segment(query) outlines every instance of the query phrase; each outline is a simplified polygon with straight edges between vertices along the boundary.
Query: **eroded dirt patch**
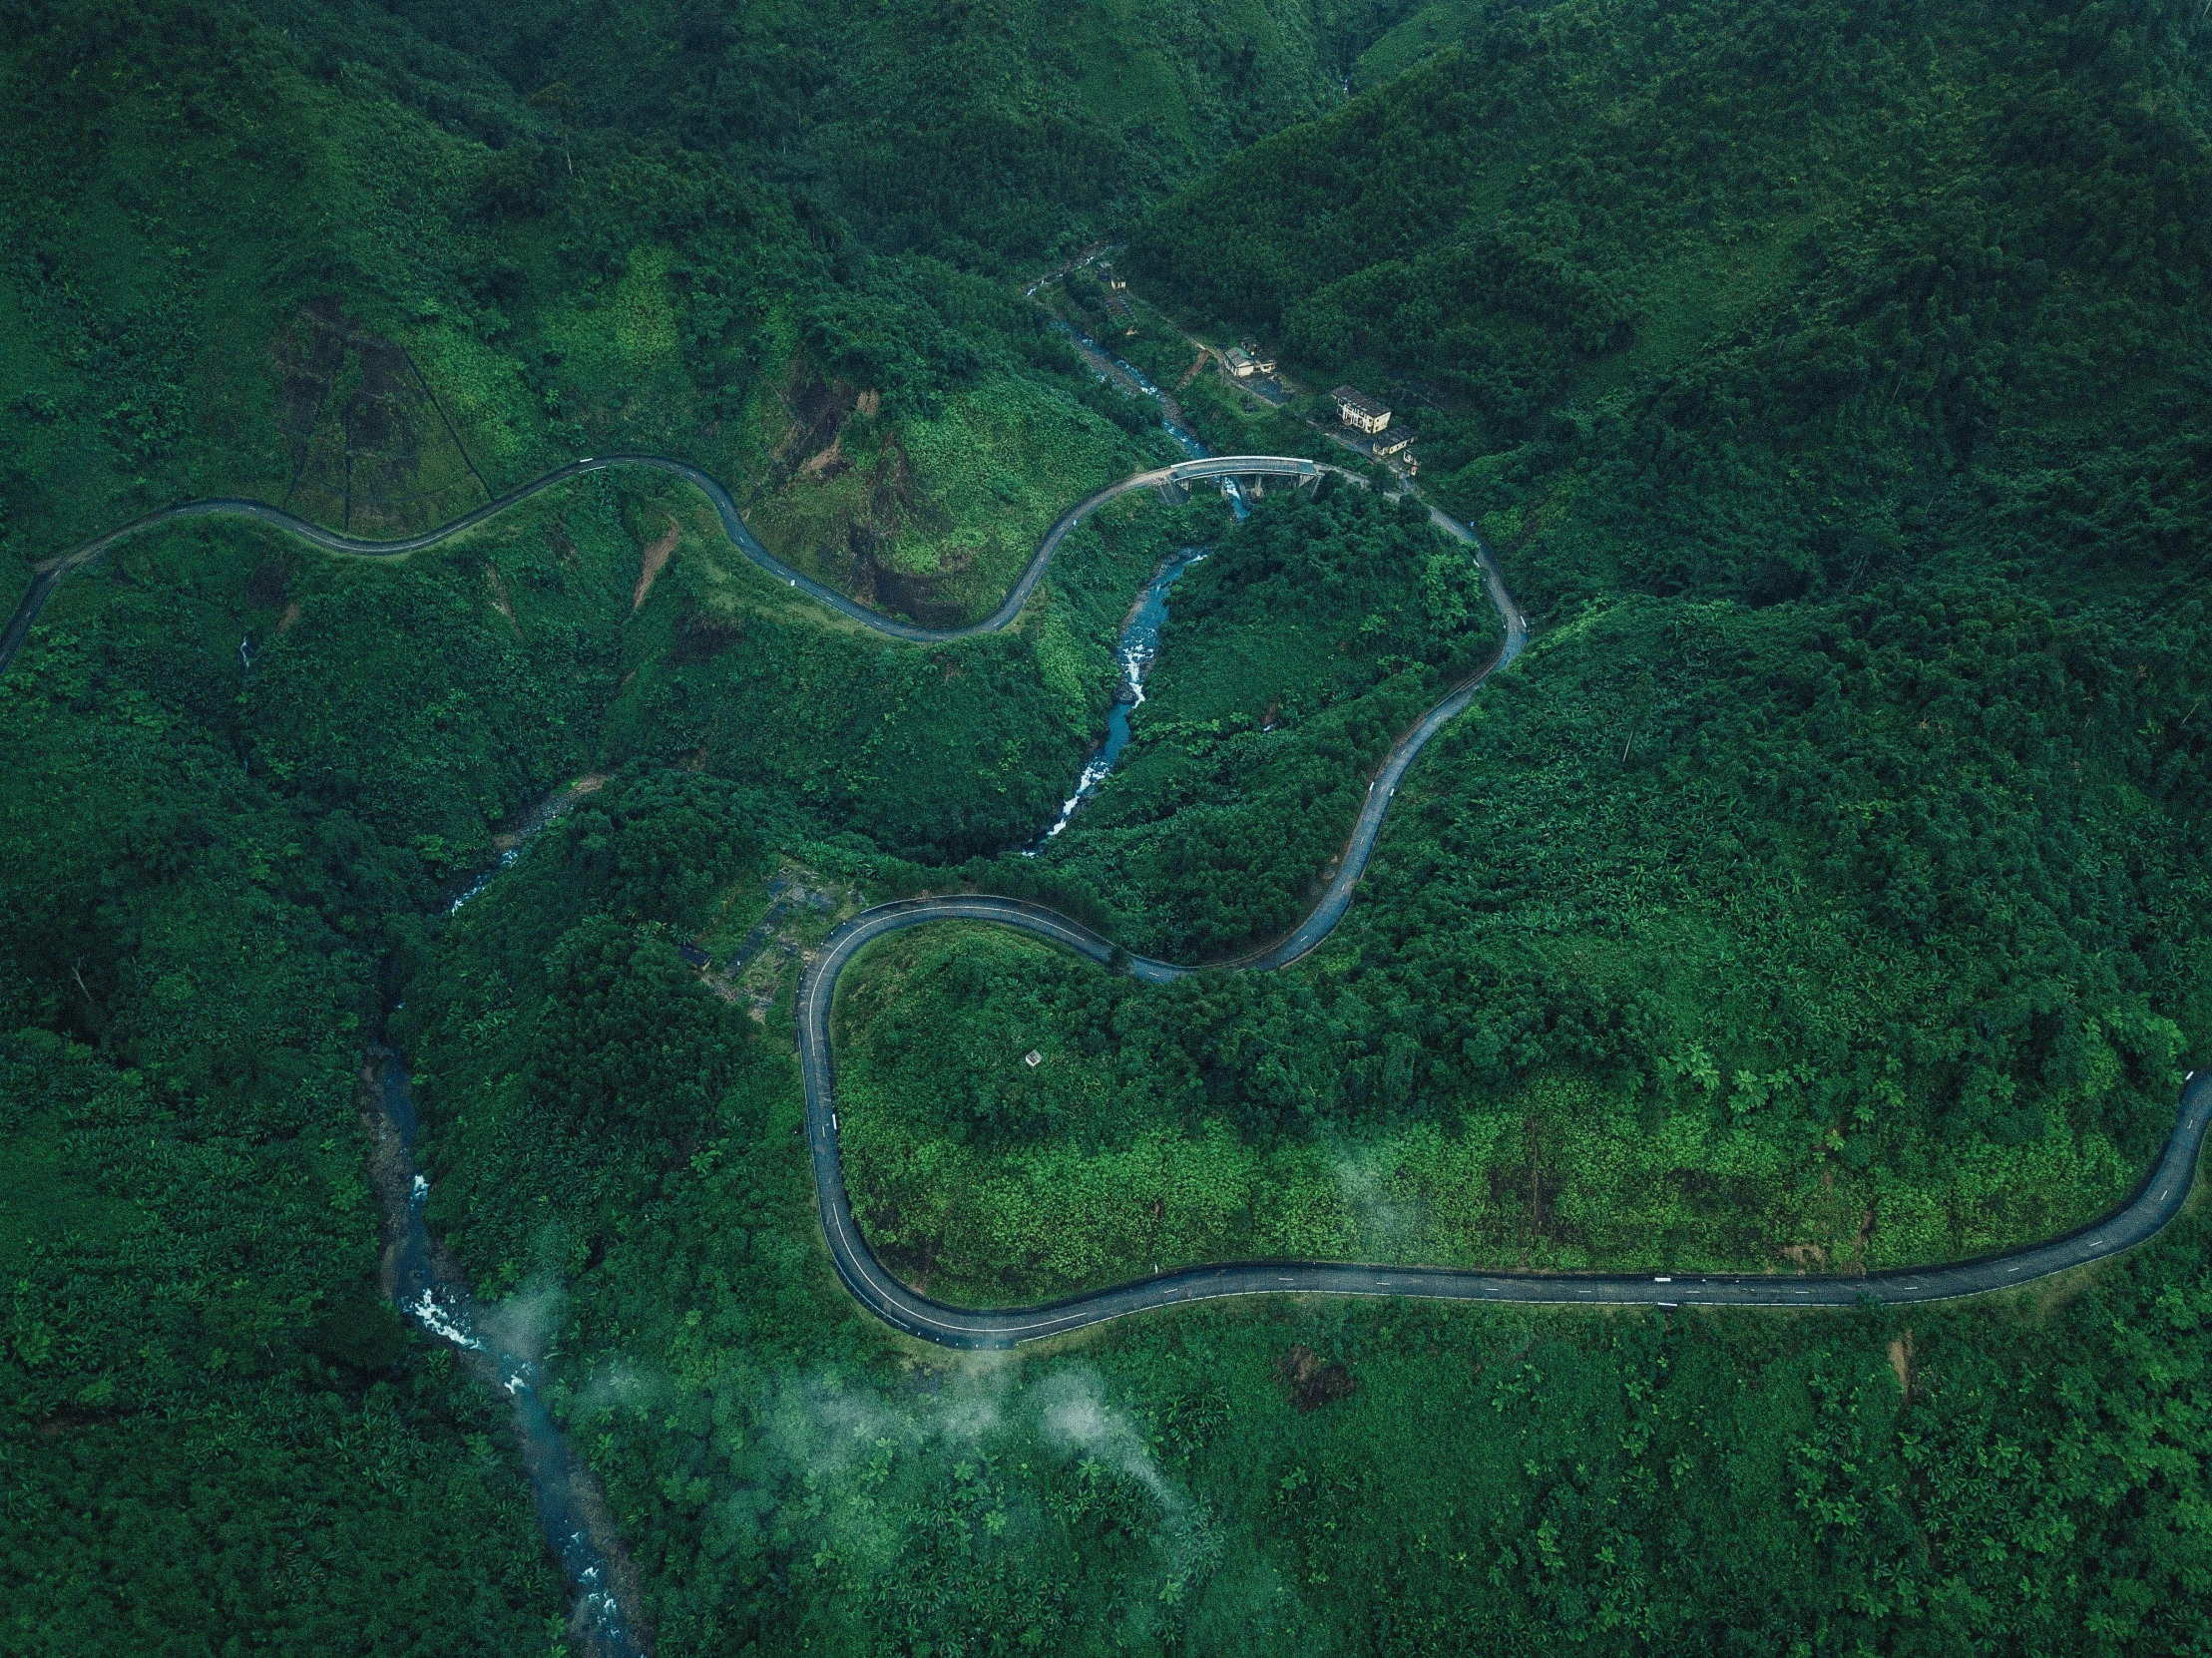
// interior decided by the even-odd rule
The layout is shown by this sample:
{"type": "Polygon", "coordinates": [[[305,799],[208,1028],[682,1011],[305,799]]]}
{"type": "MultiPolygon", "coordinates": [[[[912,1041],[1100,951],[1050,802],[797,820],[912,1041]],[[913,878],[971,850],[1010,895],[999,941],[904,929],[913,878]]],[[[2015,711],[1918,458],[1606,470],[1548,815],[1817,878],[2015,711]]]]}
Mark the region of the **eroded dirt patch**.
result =
{"type": "Polygon", "coordinates": [[[798,477],[822,476],[833,477],[842,473],[850,465],[842,449],[841,432],[828,447],[817,452],[802,463],[798,470],[798,477]]]}
{"type": "Polygon", "coordinates": [[[1359,1388],[1358,1378],[1341,1362],[1323,1362],[1313,1350],[1299,1343],[1286,1349],[1276,1363],[1274,1374],[1292,1408],[1301,1412],[1310,1412],[1352,1396],[1359,1388]]]}
{"type": "Polygon", "coordinates": [[[726,1001],[744,1007],[755,1021],[764,1024],[787,972],[807,951],[806,937],[825,933],[831,920],[856,905],[858,895],[847,886],[826,881],[803,866],[787,863],[767,885],[768,907],[759,920],[717,966],[701,955],[698,962],[709,988],[726,1001]]]}
{"type": "Polygon", "coordinates": [[[956,557],[934,572],[902,570],[893,551],[901,535],[931,535],[946,527],[915,482],[913,465],[894,429],[873,426],[882,411],[881,394],[817,372],[801,358],[794,361],[780,396],[789,423],[770,457],[763,488],[773,496],[833,488],[834,509],[824,514],[817,505],[801,513],[814,546],[780,552],[817,561],[816,572],[866,605],[911,617],[926,625],[948,625],[964,619],[960,605],[948,597],[972,561],[956,557]]]}
{"type": "Polygon", "coordinates": [[[744,636],[745,628],[742,620],[692,610],[679,623],[667,654],[668,662],[677,665],[694,664],[712,659],[744,636]]]}
{"type": "Polygon", "coordinates": [[[634,594],[633,612],[642,609],[655,583],[679,541],[679,531],[673,517],[665,519],[666,532],[642,549],[641,572],[634,594]]]}
{"type": "Polygon", "coordinates": [[[519,635],[520,631],[516,619],[510,592],[495,564],[488,563],[485,568],[486,584],[490,601],[496,610],[504,617],[519,635]]]}
{"type": "Polygon", "coordinates": [[[271,344],[278,371],[276,422],[290,449],[292,477],[283,503],[290,511],[355,534],[392,534],[441,522],[491,498],[469,456],[466,443],[403,343],[364,328],[333,296],[306,303],[271,344]]]}
{"type": "Polygon", "coordinates": [[[799,476],[819,476],[829,464],[822,458],[839,449],[844,426],[857,411],[871,415],[881,402],[873,393],[860,391],[838,378],[821,376],[805,366],[802,359],[796,366],[781,396],[790,423],[771,457],[771,474],[777,485],[799,476]]]}

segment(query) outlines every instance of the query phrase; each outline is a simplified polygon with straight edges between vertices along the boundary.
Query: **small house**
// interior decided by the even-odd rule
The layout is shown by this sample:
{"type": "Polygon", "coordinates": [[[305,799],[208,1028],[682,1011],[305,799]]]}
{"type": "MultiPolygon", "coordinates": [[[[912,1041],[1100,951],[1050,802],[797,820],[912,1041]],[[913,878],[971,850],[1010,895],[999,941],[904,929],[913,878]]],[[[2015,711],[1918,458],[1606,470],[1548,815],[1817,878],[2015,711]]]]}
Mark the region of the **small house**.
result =
{"type": "Polygon", "coordinates": [[[1372,440],[1371,451],[1378,457],[1391,457],[1405,452],[1417,440],[1417,433],[1412,429],[1401,426],[1379,434],[1372,440]]]}
{"type": "Polygon", "coordinates": [[[1343,424],[1370,435],[1379,434],[1387,428],[1391,419],[1390,409],[1347,384],[1334,389],[1330,395],[1339,408],[1340,419],[1343,424]]]}
{"type": "Polygon", "coordinates": [[[1228,372],[1237,379],[1248,379],[1254,374],[1256,365],[1250,356],[1241,349],[1232,346],[1224,353],[1224,359],[1228,372]]]}
{"type": "Polygon", "coordinates": [[[1261,375],[1272,375],[1277,371],[1277,361],[1255,342],[1247,340],[1242,343],[1242,350],[1252,363],[1254,371],[1261,375]]]}
{"type": "Polygon", "coordinates": [[[1100,262],[1097,267],[1097,277],[1104,286],[1110,291],[1117,292],[1126,288],[1125,278],[1108,262],[1100,262]]]}

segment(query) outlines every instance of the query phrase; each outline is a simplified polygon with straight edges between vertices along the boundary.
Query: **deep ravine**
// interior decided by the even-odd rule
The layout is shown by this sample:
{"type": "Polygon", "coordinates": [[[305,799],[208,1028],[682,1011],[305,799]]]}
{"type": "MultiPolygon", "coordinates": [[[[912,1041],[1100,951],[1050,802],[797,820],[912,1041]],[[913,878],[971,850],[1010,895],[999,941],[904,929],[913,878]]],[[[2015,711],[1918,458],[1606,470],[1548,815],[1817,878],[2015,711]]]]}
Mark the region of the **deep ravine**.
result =
{"type": "MultiPolygon", "coordinates": [[[[1109,711],[1106,737],[1086,759],[1073,794],[1065,800],[1056,821],[1019,849],[1024,857],[1035,857],[1066,828],[1078,810],[1089,801],[1112,770],[1131,735],[1132,710],[1144,701],[1143,677],[1157,653],[1168,613],[1168,592],[1183,574],[1210,554],[1210,547],[1182,547],[1156,570],[1133,604],[1114,648],[1122,678],[1109,711]]],[[[1054,326],[1078,344],[1095,377],[1111,384],[1108,361],[1145,395],[1164,403],[1160,389],[1131,364],[1107,358],[1096,342],[1057,319],[1054,326]]],[[[1210,453],[1205,444],[1162,410],[1160,426],[1189,459],[1206,459],[1210,453]]],[[[1249,507],[1235,479],[1221,479],[1222,493],[1239,523],[1249,517],[1249,507]]]]}
{"type": "MultiPolygon", "coordinates": [[[[431,1186],[413,1159],[416,1119],[407,1065],[398,1051],[372,1042],[361,1067],[360,1099],[370,1138],[370,1172],[379,1210],[382,1290],[405,1316],[454,1350],[468,1373],[510,1399],[516,1441],[541,1528],[570,1585],[572,1643],[587,1658],[649,1658],[653,1645],[642,1615],[642,1584],[618,1533],[601,1482],[574,1451],[541,1396],[544,1333],[529,1321],[503,1316],[503,1305],[479,1306],[456,1259],[428,1236],[423,1217],[431,1186]]],[[[599,782],[589,780],[556,794],[529,815],[493,867],[468,882],[449,905],[456,912],[523,856],[532,840],[599,782]]]]}

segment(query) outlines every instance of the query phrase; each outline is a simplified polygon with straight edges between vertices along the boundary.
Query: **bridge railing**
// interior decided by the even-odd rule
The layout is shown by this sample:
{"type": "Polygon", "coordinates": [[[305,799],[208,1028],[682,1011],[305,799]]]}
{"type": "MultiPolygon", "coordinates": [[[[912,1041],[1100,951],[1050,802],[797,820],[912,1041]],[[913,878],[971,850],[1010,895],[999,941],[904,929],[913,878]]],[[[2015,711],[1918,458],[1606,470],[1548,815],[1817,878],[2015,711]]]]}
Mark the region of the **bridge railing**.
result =
{"type": "Polygon", "coordinates": [[[1317,462],[1299,457],[1247,456],[1219,456],[1176,463],[1168,469],[1170,476],[1178,481],[1229,476],[1242,476],[1259,474],[1305,478],[1316,476],[1322,469],[1317,462]]]}

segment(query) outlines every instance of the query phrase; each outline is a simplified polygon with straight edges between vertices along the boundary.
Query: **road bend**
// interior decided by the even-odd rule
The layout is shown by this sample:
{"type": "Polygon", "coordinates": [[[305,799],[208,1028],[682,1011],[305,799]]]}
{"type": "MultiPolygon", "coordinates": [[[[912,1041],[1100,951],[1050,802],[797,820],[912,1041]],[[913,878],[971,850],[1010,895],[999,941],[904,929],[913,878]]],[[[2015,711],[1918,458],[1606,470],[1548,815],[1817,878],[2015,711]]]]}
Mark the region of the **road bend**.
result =
{"type": "MultiPolygon", "coordinates": [[[[905,929],[942,921],[987,923],[1030,933],[1105,965],[1116,947],[1088,927],[1042,906],[985,894],[902,899],[866,910],[838,927],[802,973],[796,1023],[805,1098],[805,1126],[827,1247],[843,1284],[866,1310],[908,1335],[957,1349],[1003,1349],[1160,1308],[1237,1296],[1323,1295],[1576,1306],[1823,1308],[1946,1301],[2000,1291],[2117,1255],[2151,1238],[2174,1218],[2188,1198],[2212,1112],[2212,1072],[2190,1072],[2163,1154],[2128,1201],[2091,1225],[2023,1249],[1971,1261],[1853,1275],[1525,1273],[1297,1260],[1264,1260],[1188,1267],[1031,1307],[964,1308],[933,1301],[903,1283],[879,1262],[854,1220],[840,1158],[830,1034],[836,988],[843,970],[871,943],[905,929]]],[[[1328,471],[1365,486],[1347,469],[1294,456],[1213,456],[1140,472],[1086,497],[1054,524],[997,611],[965,628],[931,629],[877,612],[789,567],[759,544],[721,483],[695,465],[663,456],[623,454],[572,461],[435,529],[387,542],[346,537],[257,500],[216,499],[186,503],[144,516],[42,566],[0,637],[0,673],[8,670],[56,583],[126,537],[184,518],[225,516],[261,521],[330,553],[382,559],[433,547],[566,480],[617,467],[658,471],[683,479],[708,498],[732,544],[764,572],[849,620],[892,638],[931,644],[1002,630],[1018,618],[1066,537],[1094,513],[1125,493],[1215,478],[1282,477],[1305,483],[1328,471]]],[[[1431,507],[1434,525],[1473,550],[1506,629],[1501,650],[1489,667],[1446,693],[1395,745],[1373,778],[1332,881],[1307,916],[1282,940],[1230,963],[1193,965],[1127,957],[1127,970],[1141,981],[1160,984],[1201,971],[1275,971],[1301,959],[1325,941],[1347,912],[1402,781],[1426,744],[1470,704],[1490,675],[1514,662],[1528,642],[1527,622],[1473,528],[1431,507]]]]}
{"type": "Polygon", "coordinates": [[[360,558],[392,558],[429,548],[465,533],[545,491],[592,473],[616,469],[656,471],[683,479],[707,498],[733,546],[764,572],[850,621],[875,631],[908,642],[935,644],[1003,630],[1018,618],[1067,536],[1094,513],[1122,495],[1172,484],[1245,476],[1273,476],[1306,483],[1329,471],[1356,483],[1364,482],[1344,468],[1299,457],[1231,456],[1185,461],[1131,475],[1085,498],[1053,524],[999,608],[981,622],[936,630],[878,612],[803,574],[769,552],[750,531],[728,490],[712,475],[687,462],[657,455],[619,454],[585,458],[556,468],[442,525],[407,537],[385,540],[350,537],[319,526],[270,504],[246,498],[211,498],[176,505],[142,516],[34,569],[34,581],[0,636],[0,673],[7,671],[58,581],[122,541],[167,524],[203,517],[240,518],[268,525],[326,552],[360,558]]]}

